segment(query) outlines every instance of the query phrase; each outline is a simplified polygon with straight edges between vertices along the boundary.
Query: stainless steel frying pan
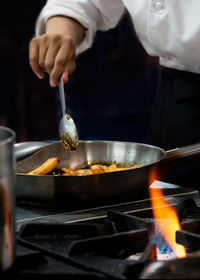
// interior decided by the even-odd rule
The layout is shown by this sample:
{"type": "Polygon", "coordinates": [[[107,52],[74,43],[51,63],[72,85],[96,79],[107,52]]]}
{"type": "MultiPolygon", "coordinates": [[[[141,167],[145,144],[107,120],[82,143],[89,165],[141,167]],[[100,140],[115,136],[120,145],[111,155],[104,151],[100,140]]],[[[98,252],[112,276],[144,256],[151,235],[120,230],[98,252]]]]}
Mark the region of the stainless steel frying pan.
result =
{"type": "MultiPolygon", "coordinates": [[[[41,147],[44,144],[45,146],[31,156],[17,162],[16,167],[16,194],[18,200],[42,203],[72,203],[92,201],[103,200],[137,194],[148,187],[149,174],[153,166],[157,165],[161,162],[194,155],[200,154],[200,144],[192,145],[166,152],[162,149],[154,146],[143,144],[127,142],[99,141],[80,141],[80,145],[78,151],[70,152],[65,150],[61,142],[49,143],[41,143],[41,147]],[[142,167],[135,169],[100,174],[96,175],[78,176],[33,175],[24,174],[40,165],[50,157],[59,157],[60,161],[59,167],[79,168],[91,163],[115,163],[127,166],[138,164],[144,165],[142,167]]],[[[23,155],[23,152],[16,146],[18,154],[23,155]]],[[[33,153],[34,149],[30,149],[33,153]]],[[[25,152],[27,155],[27,148],[25,152]]]]}

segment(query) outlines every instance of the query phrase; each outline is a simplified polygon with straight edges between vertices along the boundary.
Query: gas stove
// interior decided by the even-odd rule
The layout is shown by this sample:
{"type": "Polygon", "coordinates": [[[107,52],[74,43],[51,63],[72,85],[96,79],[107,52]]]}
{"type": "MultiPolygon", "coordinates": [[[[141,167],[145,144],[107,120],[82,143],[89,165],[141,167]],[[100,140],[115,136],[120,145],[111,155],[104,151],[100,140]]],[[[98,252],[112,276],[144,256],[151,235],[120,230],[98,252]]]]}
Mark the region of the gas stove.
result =
{"type": "MultiPolygon", "coordinates": [[[[161,237],[157,237],[151,203],[148,193],[134,199],[130,198],[125,201],[112,201],[106,202],[101,205],[75,205],[62,209],[50,206],[18,204],[16,210],[17,250],[16,260],[12,268],[2,275],[3,279],[11,278],[16,279],[30,279],[37,277],[43,279],[125,279],[185,278],[198,278],[200,271],[198,267],[200,247],[200,196],[197,190],[183,188],[175,185],[159,182],[159,186],[162,190],[166,201],[176,209],[182,227],[176,234],[176,241],[186,247],[187,257],[177,260],[171,249],[161,237]],[[189,277],[187,273],[187,263],[195,269],[188,271],[189,277]]],[[[156,188],[156,184],[152,183],[151,188],[156,188]]]]}

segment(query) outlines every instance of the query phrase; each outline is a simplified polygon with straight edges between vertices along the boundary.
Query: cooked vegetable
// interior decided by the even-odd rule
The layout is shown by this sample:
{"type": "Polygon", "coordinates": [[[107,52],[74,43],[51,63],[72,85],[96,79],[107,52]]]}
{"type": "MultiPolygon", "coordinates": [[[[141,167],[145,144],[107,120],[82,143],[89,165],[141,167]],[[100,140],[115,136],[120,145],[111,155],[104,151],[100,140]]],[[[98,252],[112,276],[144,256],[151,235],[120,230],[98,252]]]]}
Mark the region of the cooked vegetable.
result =
{"type": "Polygon", "coordinates": [[[104,165],[100,164],[95,164],[90,166],[90,169],[80,169],[74,170],[67,168],[62,168],[60,169],[64,172],[63,175],[68,176],[84,175],[99,174],[105,173],[108,172],[112,172],[124,170],[132,169],[141,167],[143,165],[136,165],[129,167],[117,167],[117,165],[116,164],[112,164],[109,166],[104,165]]]}
{"type": "Polygon", "coordinates": [[[48,174],[58,167],[59,161],[59,159],[57,158],[50,158],[47,160],[41,165],[35,169],[27,173],[30,175],[44,175],[48,174]]]}
{"type": "Polygon", "coordinates": [[[89,175],[93,174],[91,170],[89,169],[79,169],[75,170],[66,168],[61,168],[61,169],[64,173],[61,175],[69,176],[84,175],[89,175]]]}
{"type": "Polygon", "coordinates": [[[50,158],[46,161],[42,164],[42,165],[28,173],[30,175],[45,175],[50,173],[54,175],[60,175],[68,176],[85,175],[100,174],[108,172],[112,172],[137,168],[143,166],[141,165],[135,165],[128,167],[119,167],[115,164],[112,164],[108,166],[100,164],[94,164],[89,167],[91,168],[74,169],[76,170],[72,169],[63,167],[60,169],[56,169],[58,168],[59,160],[58,158],[50,158]],[[60,172],[56,174],[56,170],[60,172]]]}

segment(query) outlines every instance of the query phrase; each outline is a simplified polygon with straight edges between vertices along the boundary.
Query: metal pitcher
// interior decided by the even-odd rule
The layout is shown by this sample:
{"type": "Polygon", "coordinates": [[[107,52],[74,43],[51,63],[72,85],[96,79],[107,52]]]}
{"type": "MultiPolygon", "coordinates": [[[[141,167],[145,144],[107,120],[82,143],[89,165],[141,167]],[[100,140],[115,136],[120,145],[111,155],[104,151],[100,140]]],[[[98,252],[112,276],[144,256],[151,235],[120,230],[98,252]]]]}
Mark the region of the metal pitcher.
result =
{"type": "Polygon", "coordinates": [[[15,199],[14,188],[15,184],[14,173],[14,165],[13,146],[15,139],[15,132],[8,128],[0,126],[0,271],[3,271],[11,267],[14,261],[15,257],[15,246],[16,242],[15,237],[15,199]]]}

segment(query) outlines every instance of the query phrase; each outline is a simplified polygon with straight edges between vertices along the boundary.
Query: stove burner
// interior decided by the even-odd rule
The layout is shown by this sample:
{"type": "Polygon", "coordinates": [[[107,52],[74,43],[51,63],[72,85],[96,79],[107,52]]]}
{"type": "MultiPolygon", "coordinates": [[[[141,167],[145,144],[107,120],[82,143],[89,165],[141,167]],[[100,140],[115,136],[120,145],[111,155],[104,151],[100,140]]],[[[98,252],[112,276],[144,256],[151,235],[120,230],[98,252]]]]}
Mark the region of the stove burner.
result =
{"type": "Polygon", "coordinates": [[[185,246],[186,247],[188,252],[195,252],[196,250],[200,250],[200,218],[199,220],[187,221],[182,223],[182,230],[177,231],[176,234],[176,242],[185,246]]]}
{"type": "Polygon", "coordinates": [[[191,199],[186,199],[182,201],[182,202],[178,204],[178,215],[180,220],[191,219],[195,219],[200,217],[200,209],[197,204],[197,203],[194,199],[190,198],[191,199]]]}
{"type": "Polygon", "coordinates": [[[187,258],[171,260],[163,262],[155,262],[148,265],[145,268],[139,277],[141,279],[199,279],[200,271],[200,267],[199,265],[200,261],[200,257],[198,256],[192,256],[187,258]]]}
{"type": "MultiPolygon", "coordinates": [[[[137,218],[133,216],[121,213],[110,211],[107,217],[99,222],[72,224],[29,224],[24,226],[19,233],[18,238],[18,243],[29,248],[37,250],[43,253],[48,257],[55,258],[66,264],[74,266],[75,268],[82,269],[87,272],[99,273],[109,279],[127,279],[126,274],[130,273],[134,266],[134,271],[139,273],[147,261],[155,259],[156,255],[155,246],[149,243],[148,230],[137,222],[137,218]],[[129,257],[138,253],[142,253],[138,260],[133,260],[129,257]],[[131,224],[128,226],[131,230],[127,231],[128,219],[131,224]],[[120,223],[119,220],[123,221],[123,217],[127,223],[120,223]]],[[[148,225],[143,223],[146,227],[148,225]]]]}
{"type": "MultiPolygon", "coordinates": [[[[188,192],[186,191],[181,193],[175,188],[175,193],[165,198],[177,209],[179,218],[182,225],[182,230],[177,232],[177,242],[186,246],[188,255],[187,258],[163,261],[159,261],[157,251],[159,246],[156,239],[152,238],[156,232],[152,210],[149,199],[118,205],[114,205],[108,209],[103,207],[91,209],[89,219],[84,211],[73,213],[63,213],[56,215],[43,216],[42,219],[34,218],[22,226],[18,234],[17,241],[17,256],[15,264],[11,270],[3,274],[2,279],[10,279],[14,274],[14,279],[32,279],[36,277],[42,279],[83,279],[103,279],[107,280],[112,279],[121,279],[128,280],[147,277],[150,278],[160,278],[165,279],[165,275],[161,274],[164,271],[169,278],[179,278],[177,272],[188,267],[187,262],[194,268],[194,273],[186,277],[187,279],[200,274],[197,268],[197,274],[195,274],[195,266],[198,262],[199,255],[196,251],[199,245],[196,246],[200,236],[200,214],[197,200],[191,200],[190,197],[196,197],[197,193],[192,191],[188,192]],[[75,221],[70,220],[72,216],[76,216],[75,221]],[[39,222],[33,224],[34,220],[39,222]],[[99,214],[94,216],[94,212],[99,214]],[[173,273],[171,277],[169,273],[173,273]]],[[[18,227],[22,220],[18,223],[18,227]]]]}
{"type": "Polygon", "coordinates": [[[8,271],[1,273],[1,279],[8,279],[25,280],[30,279],[30,280],[34,279],[43,280],[59,279],[80,280],[96,280],[105,279],[101,274],[90,271],[89,273],[86,271],[79,268],[63,262],[54,258],[48,256],[39,251],[35,250],[29,249],[23,246],[17,245],[17,255],[16,260],[12,268],[8,271]]]}

